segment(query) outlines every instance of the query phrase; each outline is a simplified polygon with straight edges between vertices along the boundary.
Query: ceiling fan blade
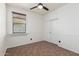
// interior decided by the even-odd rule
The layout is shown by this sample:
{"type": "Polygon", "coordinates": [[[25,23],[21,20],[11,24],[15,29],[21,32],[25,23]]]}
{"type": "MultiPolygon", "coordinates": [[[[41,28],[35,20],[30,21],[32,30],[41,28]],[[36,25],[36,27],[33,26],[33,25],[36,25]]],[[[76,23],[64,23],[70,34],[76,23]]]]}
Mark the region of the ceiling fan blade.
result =
{"type": "Polygon", "coordinates": [[[33,7],[29,9],[31,10],[35,8],[37,8],[37,6],[33,7]]]}
{"type": "Polygon", "coordinates": [[[41,5],[44,6],[42,5],[44,4],[40,3],[37,5],[41,5]]]}
{"type": "Polygon", "coordinates": [[[43,9],[47,10],[48,11],[50,10],[46,7],[44,6],[43,5],[43,9]]]}

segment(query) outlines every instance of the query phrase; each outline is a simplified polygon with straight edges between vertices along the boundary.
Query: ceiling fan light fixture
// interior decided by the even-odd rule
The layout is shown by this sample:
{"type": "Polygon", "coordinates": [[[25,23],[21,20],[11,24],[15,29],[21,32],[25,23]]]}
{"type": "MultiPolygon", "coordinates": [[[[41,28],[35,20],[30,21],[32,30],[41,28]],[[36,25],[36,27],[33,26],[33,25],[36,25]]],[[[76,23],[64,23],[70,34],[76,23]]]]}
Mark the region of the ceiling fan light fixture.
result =
{"type": "Polygon", "coordinates": [[[35,6],[29,9],[31,10],[36,8],[41,9],[45,9],[43,10],[49,11],[49,9],[41,3],[40,3],[35,6]]]}
{"type": "Polygon", "coordinates": [[[41,9],[44,7],[41,5],[39,5],[38,8],[41,9]]]}

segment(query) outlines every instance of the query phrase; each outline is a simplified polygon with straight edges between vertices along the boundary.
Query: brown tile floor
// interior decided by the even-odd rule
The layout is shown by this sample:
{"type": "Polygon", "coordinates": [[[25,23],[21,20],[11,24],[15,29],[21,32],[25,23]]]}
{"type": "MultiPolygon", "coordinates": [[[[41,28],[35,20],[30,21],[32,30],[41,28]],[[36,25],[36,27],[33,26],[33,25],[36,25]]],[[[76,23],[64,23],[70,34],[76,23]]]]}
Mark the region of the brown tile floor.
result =
{"type": "Polygon", "coordinates": [[[57,46],[58,45],[56,45],[52,43],[50,43],[46,41],[41,41],[39,42],[38,42],[26,45],[16,47],[7,49],[5,56],[79,56],[79,54],[77,54],[73,52],[67,50],[57,46]]]}

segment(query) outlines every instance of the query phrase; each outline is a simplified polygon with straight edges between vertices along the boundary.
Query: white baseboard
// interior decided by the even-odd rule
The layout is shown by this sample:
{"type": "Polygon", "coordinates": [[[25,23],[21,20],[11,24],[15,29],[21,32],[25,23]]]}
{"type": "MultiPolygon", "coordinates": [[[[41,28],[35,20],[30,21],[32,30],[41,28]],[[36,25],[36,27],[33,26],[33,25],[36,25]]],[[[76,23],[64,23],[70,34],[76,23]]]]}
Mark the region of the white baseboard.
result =
{"type": "Polygon", "coordinates": [[[60,47],[66,49],[75,53],[79,54],[79,51],[72,49],[69,48],[63,45],[57,45],[60,47]]]}
{"type": "MultiPolygon", "coordinates": [[[[47,41],[51,43],[53,43],[59,46],[60,47],[61,47],[68,50],[76,53],[79,54],[79,51],[78,51],[74,49],[72,49],[66,46],[67,45],[58,44],[54,42],[51,42],[47,40],[38,40],[36,41],[35,41],[27,43],[28,44],[29,44],[41,41],[47,41]]],[[[0,53],[1,56],[5,56],[4,55],[6,51],[6,48],[4,51],[3,49],[0,53]]],[[[13,47],[9,47],[7,48],[17,47],[15,46],[11,46],[13,47]]],[[[20,46],[21,45],[19,45],[16,46],[20,46]]]]}
{"type": "Polygon", "coordinates": [[[47,40],[45,40],[51,43],[53,43],[57,45],[62,48],[66,49],[75,53],[79,54],[79,50],[74,49],[76,48],[72,49],[74,48],[70,48],[67,46],[62,44],[58,44],[58,43],[47,40]]]}
{"type": "Polygon", "coordinates": [[[4,50],[0,50],[0,56],[4,56],[6,52],[6,49],[2,49],[4,50]]]}
{"type": "Polygon", "coordinates": [[[36,40],[38,41],[33,40],[35,41],[30,41],[26,43],[22,44],[23,43],[20,44],[7,47],[6,48],[6,49],[15,47],[23,45],[29,44],[41,41],[43,40],[36,40]]]}

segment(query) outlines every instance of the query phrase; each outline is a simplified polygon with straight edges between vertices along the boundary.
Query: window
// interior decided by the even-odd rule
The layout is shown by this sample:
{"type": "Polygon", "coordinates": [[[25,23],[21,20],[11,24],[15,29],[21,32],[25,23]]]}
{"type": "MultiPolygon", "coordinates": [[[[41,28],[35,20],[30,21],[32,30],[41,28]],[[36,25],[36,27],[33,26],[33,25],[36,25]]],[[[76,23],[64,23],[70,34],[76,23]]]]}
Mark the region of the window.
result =
{"type": "Polygon", "coordinates": [[[26,14],[19,13],[15,12],[12,12],[12,17],[13,15],[12,19],[13,17],[13,33],[26,33],[26,14]]]}

